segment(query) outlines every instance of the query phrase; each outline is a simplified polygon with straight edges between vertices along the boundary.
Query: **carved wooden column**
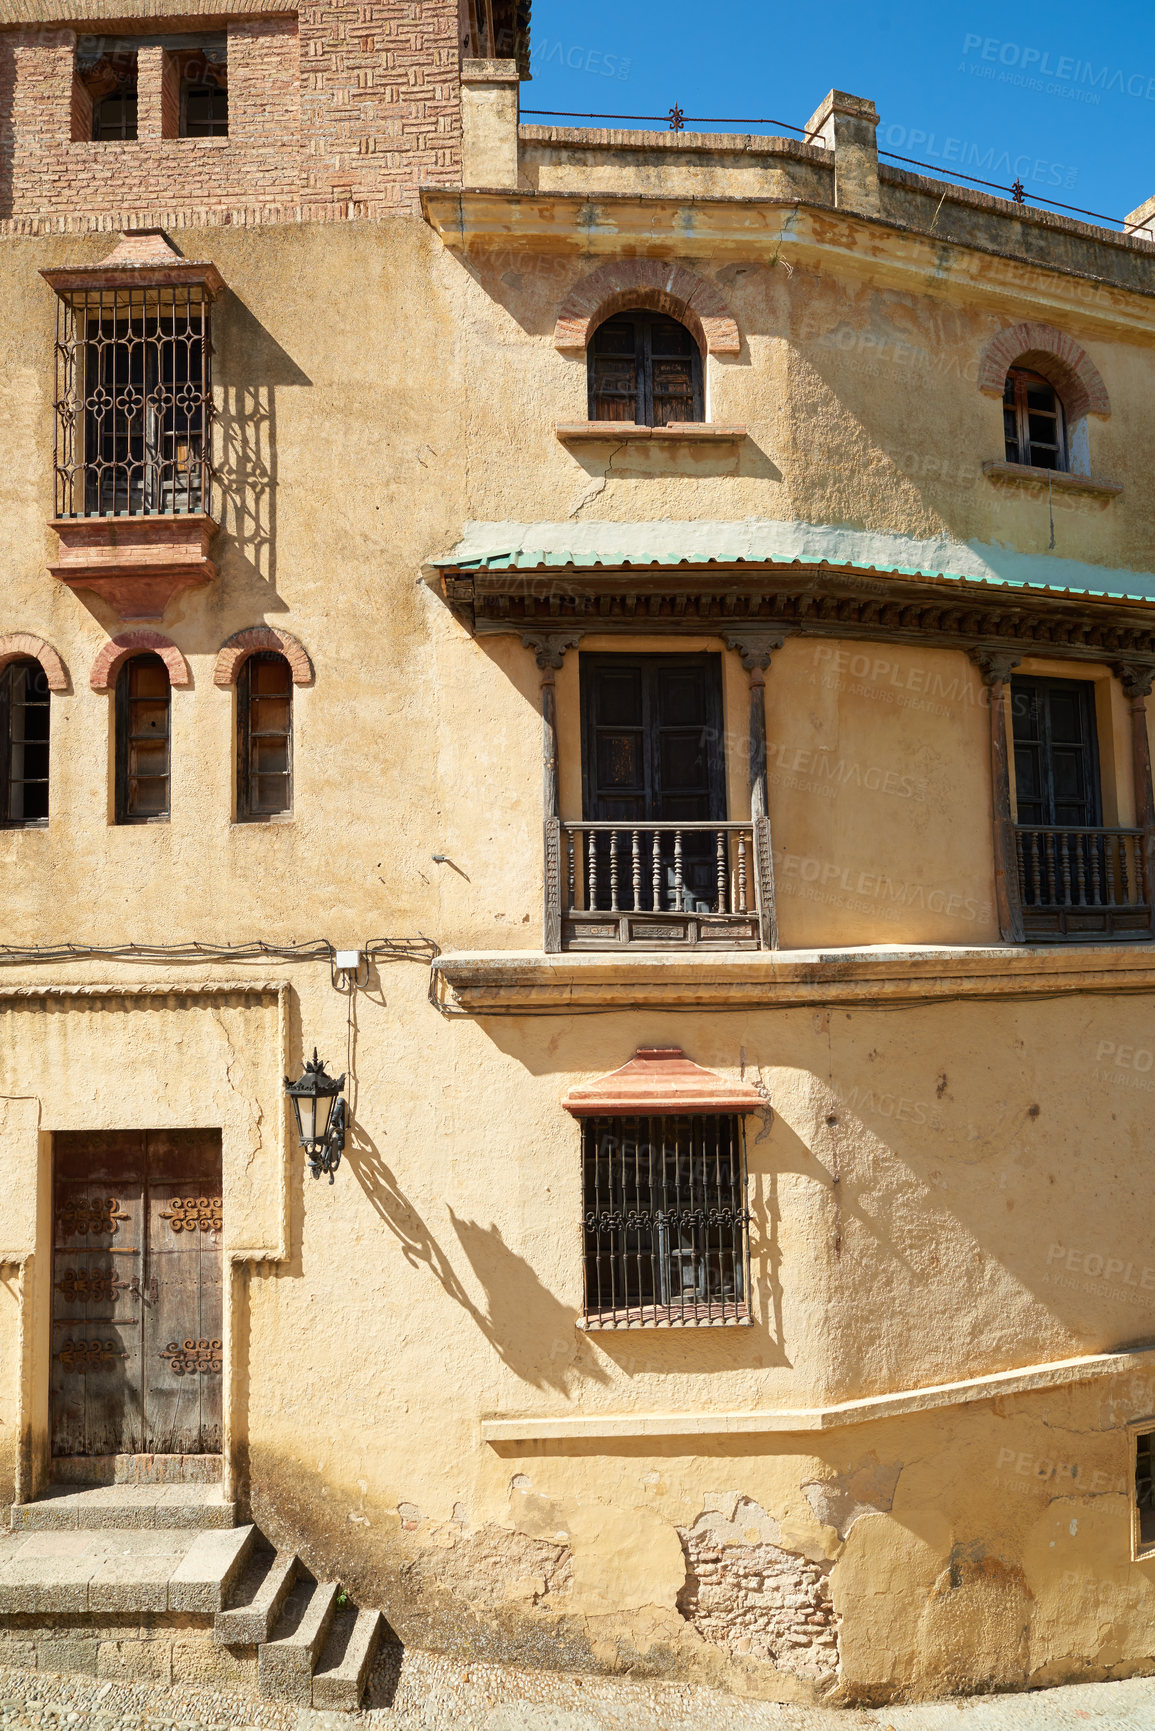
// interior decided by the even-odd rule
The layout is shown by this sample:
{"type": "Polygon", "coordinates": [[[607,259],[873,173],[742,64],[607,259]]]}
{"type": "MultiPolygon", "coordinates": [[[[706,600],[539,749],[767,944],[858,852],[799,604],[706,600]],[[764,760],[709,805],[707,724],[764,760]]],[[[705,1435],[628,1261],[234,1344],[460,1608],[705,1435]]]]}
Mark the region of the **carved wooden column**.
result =
{"type": "Polygon", "coordinates": [[[581,633],[528,633],[521,638],[525,647],[533,649],[541,677],[544,871],[543,948],[548,954],[561,951],[562,884],[562,855],[558,792],[556,689],[556,673],[562,666],[566,651],[578,643],[581,633]]]}
{"type": "Polygon", "coordinates": [[[782,633],[750,631],[726,635],[727,646],[738,652],[749,677],[750,700],[749,717],[749,770],[755,875],[761,948],[775,950],[779,947],[767,787],[767,753],[765,707],[765,674],[774,651],[782,647],[785,639],[782,633]]]}
{"type": "Polygon", "coordinates": [[[996,900],[1001,935],[1006,942],[1023,943],[1025,939],[1021,902],[1014,814],[1011,809],[1008,742],[1005,711],[1005,688],[1011,672],[1022,658],[1016,652],[980,647],[968,651],[979,668],[989,693],[993,832],[996,900]]]}
{"type": "MultiPolygon", "coordinates": [[[[1155,681],[1155,668],[1136,664],[1119,664],[1114,668],[1130,707],[1136,826],[1142,829],[1143,837],[1140,850],[1144,884],[1144,897],[1155,911],[1155,793],[1152,781],[1152,770],[1146,699],[1155,681]]],[[[1155,912],[1151,927],[1155,934],[1155,912]]]]}

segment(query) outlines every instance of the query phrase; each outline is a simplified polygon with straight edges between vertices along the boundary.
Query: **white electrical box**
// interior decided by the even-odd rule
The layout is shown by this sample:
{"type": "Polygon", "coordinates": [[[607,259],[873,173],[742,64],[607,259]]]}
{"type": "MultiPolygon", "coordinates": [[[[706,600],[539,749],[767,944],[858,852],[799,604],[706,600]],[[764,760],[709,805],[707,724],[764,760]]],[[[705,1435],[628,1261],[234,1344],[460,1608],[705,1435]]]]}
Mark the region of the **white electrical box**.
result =
{"type": "Polygon", "coordinates": [[[355,972],[359,970],[361,963],[362,952],[358,950],[337,950],[335,954],[335,969],[340,972],[355,972]]]}

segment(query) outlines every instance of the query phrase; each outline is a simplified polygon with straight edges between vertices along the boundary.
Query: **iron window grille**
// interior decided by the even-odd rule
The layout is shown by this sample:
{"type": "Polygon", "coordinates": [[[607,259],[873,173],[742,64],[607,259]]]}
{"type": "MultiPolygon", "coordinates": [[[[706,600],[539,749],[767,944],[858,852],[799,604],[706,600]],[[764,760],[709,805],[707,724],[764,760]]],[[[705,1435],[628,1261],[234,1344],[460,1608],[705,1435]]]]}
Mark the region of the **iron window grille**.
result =
{"type": "Polygon", "coordinates": [[[249,657],[242,666],[238,682],[238,781],[237,816],[241,821],[258,821],[292,811],[292,673],[284,656],[275,652],[259,652],[249,657]]]}
{"type": "Polygon", "coordinates": [[[1007,375],[1004,390],[1004,424],[1006,461],[1060,471],[1068,469],[1065,417],[1062,402],[1052,385],[1040,375],[1024,368],[1012,368],[1007,375]]]}
{"type": "Polygon", "coordinates": [[[748,1322],[749,1258],[744,1137],[739,1115],[596,1116],[583,1120],[585,1326],[589,1328],[720,1325],[748,1322]]]}
{"type": "Polygon", "coordinates": [[[1155,1431],[1138,1435],[1136,1441],[1135,1492],[1138,1520],[1138,1538],[1141,1546],[1155,1545],[1155,1431]]]}
{"type": "Polygon", "coordinates": [[[200,284],[79,289],[57,299],[55,437],[56,512],[59,518],[211,513],[211,432],[213,416],[209,298],[200,284]]]}
{"type": "Polygon", "coordinates": [[[38,827],[47,823],[49,812],[49,764],[50,696],[46,675],[38,662],[29,658],[11,661],[0,674],[0,828],[38,827]]]}
{"type": "Polygon", "coordinates": [[[636,308],[606,320],[595,333],[589,348],[588,374],[589,418],[594,421],[619,421],[659,427],[681,422],[703,421],[702,365],[699,349],[687,328],[671,318],[636,308]]]}
{"type": "Polygon", "coordinates": [[[152,653],[133,656],[119,672],[116,690],[116,822],[122,824],[167,822],[170,814],[170,744],[171,688],[167,667],[159,656],[152,653]]]}

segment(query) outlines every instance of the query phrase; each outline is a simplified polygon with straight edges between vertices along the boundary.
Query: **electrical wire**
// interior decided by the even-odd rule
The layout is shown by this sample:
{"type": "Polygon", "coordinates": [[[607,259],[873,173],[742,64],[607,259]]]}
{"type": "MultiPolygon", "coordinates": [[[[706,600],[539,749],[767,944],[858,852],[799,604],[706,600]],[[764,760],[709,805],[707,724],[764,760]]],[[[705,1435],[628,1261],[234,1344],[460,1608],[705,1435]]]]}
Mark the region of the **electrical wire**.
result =
{"type": "MultiPolygon", "coordinates": [[[[338,950],[329,940],[321,938],[295,944],[277,945],[259,939],[237,944],[194,943],[171,945],[160,944],[0,946],[0,966],[17,966],[31,963],[100,960],[120,960],[160,964],[224,962],[234,963],[272,961],[287,963],[329,962],[331,967],[338,950]]],[[[367,941],[361,953],[377,961],[410,960],[428,964],[441,952],[435,942],[422,936],[417,938],[376,938],[367,941]]]]}

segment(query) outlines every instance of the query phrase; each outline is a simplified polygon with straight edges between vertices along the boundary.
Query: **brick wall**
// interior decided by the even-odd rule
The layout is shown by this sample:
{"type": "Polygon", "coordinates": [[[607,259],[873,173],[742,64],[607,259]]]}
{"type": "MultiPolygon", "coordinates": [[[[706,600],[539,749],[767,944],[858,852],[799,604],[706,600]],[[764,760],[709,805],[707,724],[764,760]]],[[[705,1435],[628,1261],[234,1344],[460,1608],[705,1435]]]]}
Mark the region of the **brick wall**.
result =
{"type": "Polygon", "coordinates": [[[460,179],[460,130],[456,0],[372,0],[359,4],[304,5],[296,17],[234,20],[228,24],[229,138],[185,139],[162,136],[173,95],[165,90],[163,50],[142,48],[138,61],[140,109],[137,141],[95,142],[72,134],[88,127],[76,119],[73,30],[45,26],[0,32],[0,230],[21,232],[154,222],[290,220],[372,216],[414,210],[421,183],[456,184],[460,179]]]}

